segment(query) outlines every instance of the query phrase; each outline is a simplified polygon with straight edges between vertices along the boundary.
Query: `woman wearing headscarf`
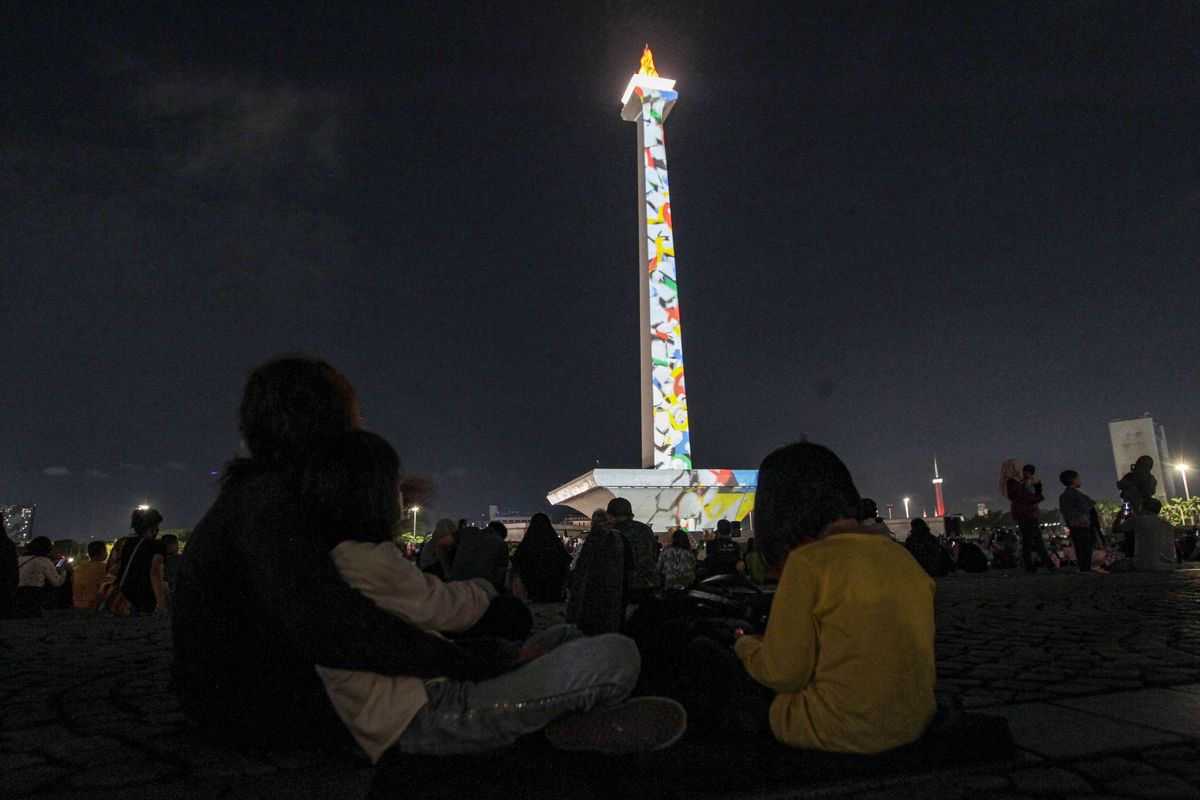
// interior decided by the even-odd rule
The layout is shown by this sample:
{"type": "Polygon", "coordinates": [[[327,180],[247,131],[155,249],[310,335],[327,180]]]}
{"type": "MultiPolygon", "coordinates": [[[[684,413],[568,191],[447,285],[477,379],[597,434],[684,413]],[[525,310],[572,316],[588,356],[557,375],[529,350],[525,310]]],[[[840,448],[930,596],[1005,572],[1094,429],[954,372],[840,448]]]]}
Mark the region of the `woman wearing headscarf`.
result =
{"type": "Polygon", "coordinates": [[[532,517],[524,536],[514,554],[512,560],[515,571],[525,588],[529,601],[538,603],[562,601],[565,589],[571,558],[546,514],[538,513],[532,517]]]}
{"type": "Polygon", "coordinates": [[[1011,502],[1011,515],[1020,530],[1023,567],[1030,573],[1036,572],[1038,564],[1034,563],[1034,557],[1051,572],[1056,569],[1045,548],[1041,533],[1039,503],[1044,500],[1041,481],[1035,478],[1036,470],[1032,464],[1024,464],[1016,459],[1008,459],[1002,464],[998,490],[1011,502]]]}

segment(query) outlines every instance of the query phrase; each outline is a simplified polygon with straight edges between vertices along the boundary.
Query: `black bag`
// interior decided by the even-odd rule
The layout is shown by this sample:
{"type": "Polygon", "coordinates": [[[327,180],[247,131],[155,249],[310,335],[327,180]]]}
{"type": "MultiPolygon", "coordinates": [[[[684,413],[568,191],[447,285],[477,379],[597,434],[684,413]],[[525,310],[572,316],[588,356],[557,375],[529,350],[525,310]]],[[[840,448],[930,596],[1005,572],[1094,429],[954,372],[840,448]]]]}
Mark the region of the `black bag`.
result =
{"type": "Polygon", "coordinates": [[[979,546],[969,542],[962,542],[959,547],[958,562],[958,568],[966,572],[975,573],[987,572],[988,566],[988,560],[979,546]]]}
{"type": "Polygon", "coordinates": [[[685,589],[668,589],[658,592],[639,606],[626,622],[623,632],[634,640],[641,656],[642,668],[638,691],[653,693],[670,682],[679,669],[680,656],[692,640],[702,636],[725,643],[739,627],[747,633],[761,633],[765,631],[773,595],[739,575],[720,575],[705,580],[685,589]]]}

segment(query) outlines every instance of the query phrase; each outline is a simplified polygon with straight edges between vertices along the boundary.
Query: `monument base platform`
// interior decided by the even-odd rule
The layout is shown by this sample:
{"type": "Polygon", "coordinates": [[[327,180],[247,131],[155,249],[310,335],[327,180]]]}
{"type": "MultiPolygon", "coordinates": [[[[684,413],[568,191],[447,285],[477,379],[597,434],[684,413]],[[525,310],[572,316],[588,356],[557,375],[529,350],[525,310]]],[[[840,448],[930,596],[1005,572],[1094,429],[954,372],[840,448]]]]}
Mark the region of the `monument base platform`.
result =
{"type": "Polygon", "coordinates": [[[550,504],[567,506],[589,516],[595,509],[604,509],[615,496],[630,500],[635,518],[659,532],[675,526],[697,531],[714,528],[720,519],[745,520],[754,508],[757,470],[702,469],[684,470],[656,469],[595,469],[561,486],[546,495],[550,504]]]}

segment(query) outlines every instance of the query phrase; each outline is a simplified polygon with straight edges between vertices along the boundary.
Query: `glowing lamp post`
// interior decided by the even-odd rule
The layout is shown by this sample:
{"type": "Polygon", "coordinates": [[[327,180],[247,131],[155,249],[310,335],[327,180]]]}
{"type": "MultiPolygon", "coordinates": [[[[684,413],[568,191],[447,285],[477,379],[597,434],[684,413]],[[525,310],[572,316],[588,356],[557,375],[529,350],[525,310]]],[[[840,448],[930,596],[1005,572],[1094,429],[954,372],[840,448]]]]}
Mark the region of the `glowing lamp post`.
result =
{"type": "Polygon", "coordinates": [[[905,512],[905,519],[910,518],[910,497],[904,497],[903,501],[905,512]]]}
{"type": "Polygon", "coordinates": [[[417,515],[420,510],[420,506],[413,506],[411,510],[412,510],[412,528],[414,540],[417,535],[417,515]]]}
{"type": "Polygon", "coordinates": [[[1187,473],[1190,467],[1184,463],[1180,463],[1176,464],[1176,468],[1180,473],[1185,491],[1185,499],[1190,500],[1190,491],[1187,479],[1187,473]]]}

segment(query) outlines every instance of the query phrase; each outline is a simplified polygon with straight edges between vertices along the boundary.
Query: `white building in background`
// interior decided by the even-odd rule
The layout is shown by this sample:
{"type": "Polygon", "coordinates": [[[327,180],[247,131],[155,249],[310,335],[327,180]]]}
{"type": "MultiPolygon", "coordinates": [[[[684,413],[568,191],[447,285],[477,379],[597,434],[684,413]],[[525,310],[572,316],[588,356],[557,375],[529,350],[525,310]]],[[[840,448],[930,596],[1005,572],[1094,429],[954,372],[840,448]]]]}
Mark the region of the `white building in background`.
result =
{"type": "MultiPolygon", "coordinates": [[[[506,541],[517,542],[522,540],[533,515],[514,513],[501,512],[497,505],[490,505],[488,511],[488,522],[498,522],[504,525],[507,531],[506,541]]],[[[573,515],[551,525],[560,536],[575,538],[583,536],[590,530],[591,524],[590,518],[579,515],[573,515]]]]}
{"type": "Polygon", "coordinates": [[[1174,472],[1169,465],[1164,426],[1155,424],[1152,417],[1147,414],[1140,418],[1111,421],[1109,426],[1116,471],[1116,479],[1120,480],[1130,469],[1132,464],[1141,456],[1148,455],[1154,459],[1153,473],[1157,480],[1158,489],[1156,496],[1163,501],[1175,495],[1174,472]]]}

